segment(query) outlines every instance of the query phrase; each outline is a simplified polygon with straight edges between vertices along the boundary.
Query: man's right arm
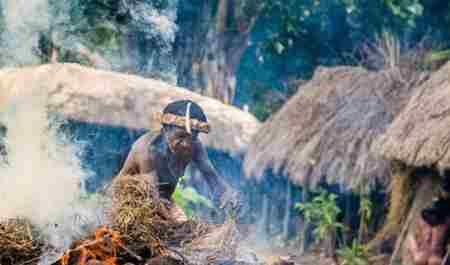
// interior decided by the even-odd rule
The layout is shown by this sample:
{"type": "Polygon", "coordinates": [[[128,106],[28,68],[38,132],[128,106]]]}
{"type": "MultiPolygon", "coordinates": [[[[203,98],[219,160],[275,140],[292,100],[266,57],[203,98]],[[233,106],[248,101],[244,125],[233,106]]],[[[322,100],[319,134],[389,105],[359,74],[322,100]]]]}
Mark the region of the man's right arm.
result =
{"type": "Polygon", "coordinates": [[[118,176],[131,175],[138,174],[139,172],[139,170],[137,160],[137,156],[134,145],[128,154],[127,158],[118,174],[118,176]]]}
{"type": "Polygon", "coordinates": [[[147,174],[154,170],[154,160],[149,147],[152,139],[151,134],[145,134],[139,138],[133,145],[123,166],[118,175],[120,176],[124,175],[147,174]]]}

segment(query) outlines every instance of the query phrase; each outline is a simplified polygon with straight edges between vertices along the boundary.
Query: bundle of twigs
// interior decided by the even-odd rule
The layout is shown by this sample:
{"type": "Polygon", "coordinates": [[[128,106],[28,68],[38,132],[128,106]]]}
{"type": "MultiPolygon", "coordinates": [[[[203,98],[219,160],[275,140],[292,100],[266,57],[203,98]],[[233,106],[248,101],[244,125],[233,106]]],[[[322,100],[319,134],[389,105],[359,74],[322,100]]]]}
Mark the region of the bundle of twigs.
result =
{"type": "Polygon", "coordinates": [[[196,265],[205,264],[219,264],[226,263],[233,264],[229,262],[235,261],[237,254],[237,249],[239,242],[242,238],[234,221],[230,219],[227,223],[217,226],[211,231],[202,235],[200,235],[184,246],[182,252],[191,263],[196,265]]]}
{"type": "Polygon", "coordinates": [[[19,219],[5,219],[0,221],[0,264],[5,265],[33,264],[37,264],[39,258],[42,253],[42,249],[44,245],[38,232],[28,221],[19,219]]]}
{"type": "Polygon", "coordinates": [[[144,259],[152,258],[156,265],[161,258],[175,258],[179,261],[173,264],[203,264],[207,263],[214,264],[216,259],[223,260],[232,260],[235,254],[238,239],[238,232],[234,222],[229,222],[224,225],[210,225],[191,220],[179,223],[171,214],[170,209],[173,205],[165,199],[159,197],[158,190],[151,181],[153,176],[145,175],[117,176],[108,190],[112,200],[112,207],[109,213],[111,228],[119,234],[124,245],[131,251],[144,259]]]}
{"type": "Polygon", "coordinates": [[[158,201],[158,197],[153,186],[151,184],[148,177],[144,175],[139,175],[135,176],[120,176],[115,179],[111,188],[113,203],[110,215],[114,230],[119,232],[123,237],[126,245],[130,246],[134,250],[138,252],[150,251],[150,255],[155,256],[165,254],[166,247],[161,240],[161,234],[165,229],[167,223],[170,222],[168,210],[158,201]]]}
{"type": "Polygon", "coordinates": [[[136,175],[132,176],[121,176],[116,178],[111,186],[112,202],[113,202],[110,215],[113,229],[117,231],[123,236],[125,244],[138,253],[149,251],[151,256],[155,256],[166,255],[170,246],[179,246],[191,240],[208,231],[208,226],[194,221],[190,221],[183,223],[176,222],[169,212],[167,201],[159,198],[157,190],[150,181],[151,177],[147,175],[136,175]]]}

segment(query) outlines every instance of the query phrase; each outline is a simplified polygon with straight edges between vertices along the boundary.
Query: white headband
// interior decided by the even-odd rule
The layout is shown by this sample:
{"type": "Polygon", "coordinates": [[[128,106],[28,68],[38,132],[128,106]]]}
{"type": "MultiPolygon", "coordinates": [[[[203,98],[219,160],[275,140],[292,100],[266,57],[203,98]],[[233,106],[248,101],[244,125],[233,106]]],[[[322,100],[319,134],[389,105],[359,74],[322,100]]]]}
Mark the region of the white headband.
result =
{"type": "Polygon", "coordinates": [[[190,134],[192,133],[191,129],[190,114],[191,105],[190,101],[187,105],[186,110],[185,125],[186,131],[190,134]]]}

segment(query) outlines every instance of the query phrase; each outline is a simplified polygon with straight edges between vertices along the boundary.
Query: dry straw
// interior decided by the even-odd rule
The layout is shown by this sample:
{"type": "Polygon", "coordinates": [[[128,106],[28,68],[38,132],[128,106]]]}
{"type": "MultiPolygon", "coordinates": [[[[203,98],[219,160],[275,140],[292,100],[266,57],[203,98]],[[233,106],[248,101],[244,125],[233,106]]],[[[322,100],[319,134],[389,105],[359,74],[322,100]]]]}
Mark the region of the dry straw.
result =
{"type": "Polygon", "coordinates": [[[111,188],[112,192],[113,204],[110,216],[114,229],[120,233],[124,238],[126,245],[138,253],[145,256],[145,252],[150,252],[152,256],[165,255],[169,253],[169,246],[181,246],[202,234],[206,233],[208,230],[207,226],[191,221],[182,223],[176,222],[169,213],[168,203],[159,198],[155,188],[149,181],[150,177],[146,175],[137,175],[133,176],[121,176],[116,178],[111,188]]]}
{"type": "Polygon", "coordinates": [[[37,264],[38,260],[42,253],[42,249],[44,245],[38,232],[28,221],[15,219],[0,220],[0,264],[5,265],[33,264],[37,264]]]}

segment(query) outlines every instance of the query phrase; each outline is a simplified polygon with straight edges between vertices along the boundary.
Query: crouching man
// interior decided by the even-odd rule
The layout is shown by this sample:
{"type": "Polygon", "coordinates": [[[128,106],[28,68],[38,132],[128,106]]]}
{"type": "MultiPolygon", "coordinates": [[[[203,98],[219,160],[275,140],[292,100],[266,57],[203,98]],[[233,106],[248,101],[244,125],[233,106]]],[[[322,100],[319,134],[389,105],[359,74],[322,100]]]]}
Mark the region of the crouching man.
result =
{"type": "Polygon", "coordinates": [[[450,217],[450,199],[442,198],[435,198],[431,206],[422,210],[421,215],[419,218],[416,228],[416,235],[407,238],[407,248],[413,259],[414,265],[435,265],[448,264],[443,262],[449,237],[450,217]]]}
{"type": "Polygon", "coordinates": [[[200,170],[212,193],[212,199],[215,204],[221,208],[231,208],[236,209],[240,207],[239,195],[226,183],[220,177],[209,159],[205,148],[198,137],[200,133],[208,133],[210,129],[206,116],[200,106],[193,102],[188,100],[182,100],[173,102],[167,105],[158,119],[162,126],[161,132],[149,132],[140,137],[133,145],[129,154],[122,168],[118,175],[148,174],[151,178],[151,183],[158,188],[159,196],[167,201],[170,213],[176,220],[181,222],[187,220],[187,218],[182,209],[175,204],[171,199],[180,178],[184,175],[186,167],[191,163],[200,170]]]}

